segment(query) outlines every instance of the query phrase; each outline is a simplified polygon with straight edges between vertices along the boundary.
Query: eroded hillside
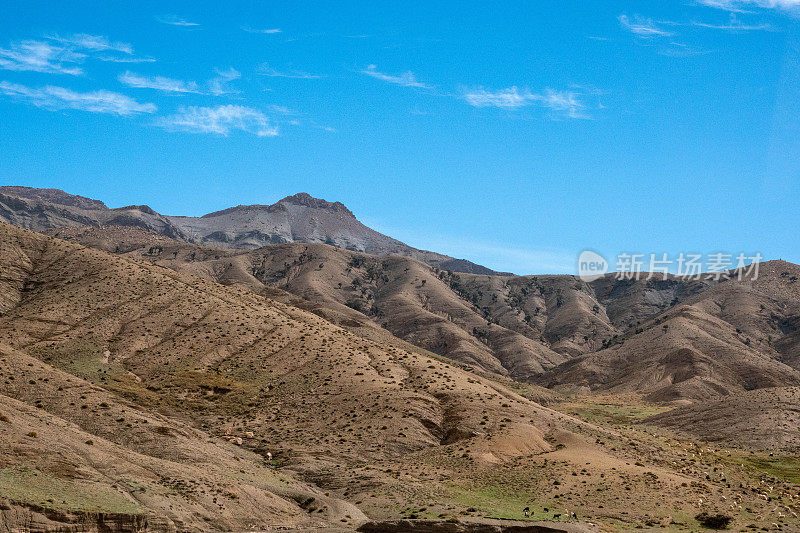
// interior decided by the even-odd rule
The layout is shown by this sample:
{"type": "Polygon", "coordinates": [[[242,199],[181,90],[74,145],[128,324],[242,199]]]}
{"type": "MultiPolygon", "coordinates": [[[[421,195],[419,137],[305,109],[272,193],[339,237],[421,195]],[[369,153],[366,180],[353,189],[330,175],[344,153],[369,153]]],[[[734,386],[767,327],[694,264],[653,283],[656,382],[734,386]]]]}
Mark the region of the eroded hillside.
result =
{"type": "MultiPolygon", "coordinates": [[[[668,436],[653,438],[640,433],[600,427],[543,407],[527,398],[542,393],[510,383],[519,392],[416,350],[373,341],[338,327],[316,315],[269,299],[242,285],[230,286],[4,225],[2,230],[3,313],[0,317],[4,415],[14,429],[4,436],[6,474],[17,489],[4,495],[44,507],[120,511],[178,529],[197,529],[200,520],[222,529],[242,522],[358,524],[366,514],[372,518],[486,516],[519,518],[523,502],[534,506],[534,519],[613,520],[660,523],[678,509],[690,516],[701,508],[725,505],[722,497],[734,497],[725,481],[713,480],[701,506],[695,500],[697,468],[675,469],[686,446],[668,436]],[[96,491],[97,499],[51,501],[33,487],[40,475],[73,492],[96,491]],[[629,488],[653,504],[631,509],[619,492],[629,488]],[[119,459],[87,462],[96,451],[119,459]],[[58,448],[48,444],[58,439],[50,427],[63,427],[58,448]],[[667,494],[668,511],[652,511],[667,494]]],[[[728,476],[750,483],[753,475],[745,470],[728,476]]],[[[753,500],[766,519],[770,510],[753,500]]]]}

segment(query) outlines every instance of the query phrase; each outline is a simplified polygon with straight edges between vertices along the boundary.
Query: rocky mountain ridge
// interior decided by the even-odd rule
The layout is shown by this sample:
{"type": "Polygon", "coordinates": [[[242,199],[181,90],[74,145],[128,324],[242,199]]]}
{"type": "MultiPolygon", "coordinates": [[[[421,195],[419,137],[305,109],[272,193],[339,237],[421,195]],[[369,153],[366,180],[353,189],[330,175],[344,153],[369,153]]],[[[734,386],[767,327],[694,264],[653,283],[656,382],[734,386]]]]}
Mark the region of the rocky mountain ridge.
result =
{"type": "Polygon", "coordinates": [[[242,205],[207,214],[200,217],[166,216],[158,213],[146,205],[109,209],[103,202],[69,194],[57,189],[42,189],[14,186],[1,186],[0,191],[0,220],[35,231],[78,226],[122,226],[135,227],[182,241],[224,248],[253,249],[268,245],[297,242],[310,243],[322,243],[350,250],[379,255],[399,255],[414,258],[442,269],[480,274],[501,274],[490,269],[465,260],[415,248],[371,229],[363,224],[341,202],[330,202],[301,193],[286,197],[271,205],[242,205]]]}

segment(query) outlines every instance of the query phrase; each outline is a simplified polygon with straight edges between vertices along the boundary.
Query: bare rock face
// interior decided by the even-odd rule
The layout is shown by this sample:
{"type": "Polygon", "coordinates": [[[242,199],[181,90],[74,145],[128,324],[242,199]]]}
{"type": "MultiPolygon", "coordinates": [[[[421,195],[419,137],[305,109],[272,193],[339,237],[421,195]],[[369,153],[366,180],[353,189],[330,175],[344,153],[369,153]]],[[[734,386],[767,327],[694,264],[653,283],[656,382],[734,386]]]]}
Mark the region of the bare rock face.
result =
{"type": "Polygon", "coordinates": [[[39,189],[12,186],[0,188],[0,220],[35,231],[41,231],[55,228],[89,226],[116,226],[135,227],[154,233],[180,240],[188,240],[188,236],[166,217],[159,214],[147,206],[131,206],[114,209],[110,209],[102,202],[68,194],[56,189],[39,189]]]}
{"type": "Polygon", "coordinates": [[[80,196],[72,195],[58,189],[42,189],[18,186],[2,186],[0,190],[1,193],[31,200],[39,200],[53,204],[78,208],[88,210],[103,210],[108,209],[104,202],[80,196]]]}
{"type": "Polygon", "coordinates": [[[4,499],[0,499],[0,531],[5,532],[25,531],[33,533],[70,532],[93,533],[97,532],[112,533],[132,533],[148,531],[152,532],[159,531],[167,532],[176,530],[174,524],[164,520],[149,520],[147,516],[133,514],[73,512],[51,509],[33,504],[4,499]]]}
{"type": "Polygon", "coordinates": [[[353,251],[377,255],[399,255],[414,258],[442,269],[475,274],[498,274],[496,272],[462,259],[456,259],[432,252],[419,250],[371,229],[358,221],[351,211],[340,202],[331,202],[313,197],[305,192],[286,197],[272,205],[241,205],[198,217],[170,217],[172,222],[194,238],[194,242],[226,248],[253,249],[272,244],[291,243],[322,243],[353,251]]]}

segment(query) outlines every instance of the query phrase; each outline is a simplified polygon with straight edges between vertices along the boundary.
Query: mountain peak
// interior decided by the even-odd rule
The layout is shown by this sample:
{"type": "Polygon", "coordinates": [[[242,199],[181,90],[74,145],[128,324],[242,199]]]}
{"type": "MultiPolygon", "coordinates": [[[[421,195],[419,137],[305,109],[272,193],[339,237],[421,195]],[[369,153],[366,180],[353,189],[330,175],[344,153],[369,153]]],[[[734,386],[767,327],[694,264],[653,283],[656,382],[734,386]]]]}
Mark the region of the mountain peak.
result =
{"type": "Polygon", "coordinates": [[[277,204],[285,204],[287,203],[306,207],[326,209],[343,212],[353,215],[345,205],[340,202],[330,202],[323,199],[316,198],[305,192],[301,192],[294,195],[288,196],[280,200],[277,204]]]}
{"type": "Polygon", "coordinates": [[[59,189],[44,189],[20,186],[0,186],[0,194],[6,194],[20,198],[37,201],[43,201],[58,205],[74,207],[91,210],[104,210],[109,208],[101,201],[95,200],[81,196],[69,194],[59,189]]]}
{"type": "Polygon", "coordinates": [[[301,192],[284,198],[271,205],[262,205],[258,204],[250,205],[239,205],[204,215],[200,218],[207,218],[230,214],[237,212],[260,211],[273,211],[277,209],[284,209],[286,204],[296,205],[310,208],[331,210],[331,211],[344,213],[352,217],[355,217],[345,205],[340,202],[329,202],[323,199],[316,198],[305,192],[301,192]]]}
{"type": "Polygon", "coordinates": [[[398,255],[412,257],[443,270],[484,275],[503,274],[468,261],[417,249],[363,225],[343,203],[324,200],[303,192],[288,196],[270,205],[239,205],[197,217],[177,216],[164,216],[144,204],[110,209],[99,201],[68,194],[60,190],[10,186],[0,186],[0,222],[7,222],[38,231],[75,226],[129,226],[183,241],[236,249],[253,249],[272,244],[296,242],[322,243],[374,255],[398,255]]]}

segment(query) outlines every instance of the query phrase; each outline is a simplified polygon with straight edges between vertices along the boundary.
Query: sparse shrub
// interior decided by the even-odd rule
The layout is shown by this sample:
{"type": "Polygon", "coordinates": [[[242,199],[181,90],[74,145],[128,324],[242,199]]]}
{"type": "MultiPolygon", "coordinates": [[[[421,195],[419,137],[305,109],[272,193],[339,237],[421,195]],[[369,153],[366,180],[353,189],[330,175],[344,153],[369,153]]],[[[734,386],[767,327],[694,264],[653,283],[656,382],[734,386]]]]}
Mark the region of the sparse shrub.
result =
{"type": "Polygon", "coordinates": [[[94,445],[93,440],[90,439],[86,441],[85,444],[90,445],[94,445]]]}
{"type": "Polygon", "coordinates": [[[704,527],[712,529],[726,529],[733,518],[722,514],[710,514],[705,511],[695,516],[695,519],[704,527]]]}
{"type": "Polygon", "coordinates": [[[346,300],[346,305],[351,308],[357,311],[361,312],[364,310],[362,302],[360,300],[353,298],[346,300]]]}
{"type": "Polygon", "coordinates": [[[352,258],[348,264],[352,267],[354,268],[358,268],[362,266],[366,263],[366,257],[359,255],[357,255],[352,258]]]}
{"type": "Polygon", "coordinates": [[[38,436],[36,432],[34,431],[32,431],[25,434],[29,437],[33,438],[37,438],[38,436]]]}
{"type": "Polygon", "coordinates": [[[9,422],[9,420],[4,414],[0,412],[0,422],[9,422]]]}

